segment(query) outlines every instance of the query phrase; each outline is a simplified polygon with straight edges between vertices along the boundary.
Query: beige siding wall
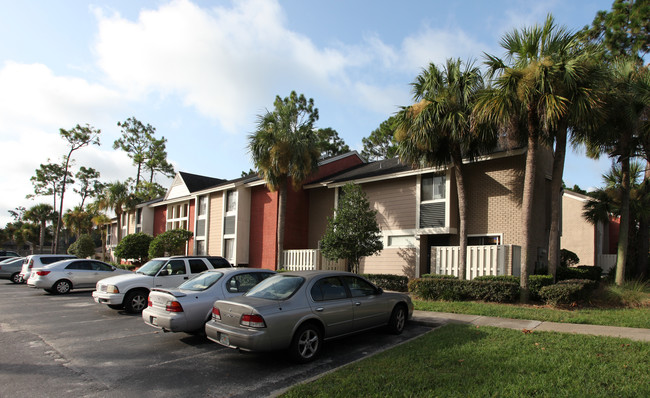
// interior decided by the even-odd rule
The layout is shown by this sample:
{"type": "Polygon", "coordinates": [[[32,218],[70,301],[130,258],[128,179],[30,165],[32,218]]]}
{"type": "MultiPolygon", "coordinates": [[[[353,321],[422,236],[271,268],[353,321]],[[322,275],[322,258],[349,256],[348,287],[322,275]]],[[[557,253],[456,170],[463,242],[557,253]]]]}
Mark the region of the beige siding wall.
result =
{"type": "Polygon", "coordinates": [[[416,228],[416,176],[363,184],[363,188],[369,201],[371,208],[378,210],[378,223],[382,231],[391,230],[403,230],[416,228]]]}
{"type": "Polygon", "coordinates": [[[333,216],[334,202],[336,189],[321,188],[318,188],[310,190],[309,195],[310,204],[309,209],[309,220],[308,243],[308,248],[314,249],[318,248],[318,242],[324,234],[327,226],[327,218],[333,216]]]}
{"type": "Polygon", "coordinates": [[[595,226],[587,222],[582,215],[585,200],[570,194],[564,194],[562,201],[562,225],[561,248],[569,250],[577,254],[580,260],[580,265],[594,265],[596,262],[595,231],[595,226]]]}
{"type": "Polygon", "coordinates": [[[207,254],[214,256],[218,256],[222,255],[223,218],[223,191],[210,194],[209,199],[209,208],[208,223],[209,227],[207,241],[207,254]]]}
{"type": "Polygon", "coordinates": [[[410,277],[415,277],[415,271],[416,253],[415,248],[402,248],[400,249],[384,249],[379,255],[362,258],[360,265],[360,273],[406,275],[410,277]]]}

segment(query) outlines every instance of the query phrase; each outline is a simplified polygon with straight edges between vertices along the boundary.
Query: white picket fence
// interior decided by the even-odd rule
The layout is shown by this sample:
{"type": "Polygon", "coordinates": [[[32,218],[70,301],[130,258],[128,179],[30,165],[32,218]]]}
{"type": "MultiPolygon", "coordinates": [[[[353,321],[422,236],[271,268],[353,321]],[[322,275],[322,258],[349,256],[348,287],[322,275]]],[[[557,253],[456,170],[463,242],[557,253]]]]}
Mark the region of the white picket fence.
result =
{"type": "MultiPolygon", "coordinates": [[[[520,268],[520,260],[519,256],[520,250],[519,246],[501,245],[489,245],[485,246],[468,246],[466,258],[466,279],[470,280],[477,276],[492,275],[507,275],[509,274],[518,275],[520,268]],[[509,268],[509,261],[513,265],[509,268]]],[[[437,274],[458,276],[459,270],[458,260],[460,248],[456,246],[448,246],[444,247],[431,247],[431,269],[437,274]]]]}
{"type": "Polygon", "coordinates": [[[283,251],[283,268],[292,271],[315,270],[339,270],[343,271],[347,270],[346,264],[345,260],[331,261],[322,256],[321,250],[313,249],[305,249],[303,250],[287,250],[283,251]]]}

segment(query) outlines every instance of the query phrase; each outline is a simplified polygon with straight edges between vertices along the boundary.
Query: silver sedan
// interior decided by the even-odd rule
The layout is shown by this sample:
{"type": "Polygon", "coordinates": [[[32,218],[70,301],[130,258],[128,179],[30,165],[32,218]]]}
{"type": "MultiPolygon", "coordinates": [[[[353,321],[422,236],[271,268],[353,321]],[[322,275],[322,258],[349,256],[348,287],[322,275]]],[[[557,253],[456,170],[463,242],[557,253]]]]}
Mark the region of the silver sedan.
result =
{"type": "Polygon", "coordinates": [[[243,268],[223,268],[205,271],[174,289],[154,289],[149,293],[148,306],[142,313],[142,318],[146,324],[164,331],[179,332],[188,332],[203,331],[206,322],[210,317],[214,302],[219,299],[231,298],[242,295],[261,281],[276,273],[265,269],[243,268]]]}
{"type": "Polygon", "coordinates": [[[27,281],[27,286],[35,288],[41,288],[48,292],[56,294],[64,294],[73,289],[86,288],[94,288],[98,281],[105,278],[119,274],[132,273],[131,271],[121,269],[100,261],[85,259],[74,259],[59,261],[40,268],[32,269],[31,273],[27,281]]]}
{"type": "Polygon", "coordinates": [[[264,281],[242,296],[227,300],[220,300],[214,303],[212,320],[206,324],[206,335],[210,340],[231,348],[254,351],[288,350],[289,356],[295,361],[301,363],[310,361],[317,357],[324,340],[386,325],[391,333],[400,334],[413,313],[413,305],[409,296],[401,293],[385,292],[357,274],[332,271],[283,272],[264,281]]]}
{"type": "Polygon", "coordinates": [[[22,267],[24,259],[23,257],[10,257],[0,261],[0,278],[7,279],[11,280],[14,283],[21,283],[20,274],[22,267]]]}

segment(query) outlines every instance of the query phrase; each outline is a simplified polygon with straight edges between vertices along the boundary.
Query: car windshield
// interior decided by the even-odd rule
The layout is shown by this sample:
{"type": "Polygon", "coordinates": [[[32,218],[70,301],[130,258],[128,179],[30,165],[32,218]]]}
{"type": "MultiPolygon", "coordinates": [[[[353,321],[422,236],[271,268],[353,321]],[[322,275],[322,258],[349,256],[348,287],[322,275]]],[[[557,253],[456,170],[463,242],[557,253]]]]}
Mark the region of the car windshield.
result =
{"type": "Polygon", "coordinates": [[[136,273],[151,276],[155,276],[156,274],[160,269],[167,261],[168,260],[152,260],[146,263],[136,271],[136,273]]]}
{"type": "Polygon", "coordinates": [[[220,272],[211,271],[207,271],[201,273],[192,279],[182,284],[178,287],[180,290],[203,291],[207,289],[216,283],[224,274],[220,272]]]}
{"type": "Polygon", "coordinates": [[[265,280],[251,289],[245,296],[275,300],[280,300],[287,299],[295,293],[304,281],[304,277],[289,275],[276,275],[265,280]]]}

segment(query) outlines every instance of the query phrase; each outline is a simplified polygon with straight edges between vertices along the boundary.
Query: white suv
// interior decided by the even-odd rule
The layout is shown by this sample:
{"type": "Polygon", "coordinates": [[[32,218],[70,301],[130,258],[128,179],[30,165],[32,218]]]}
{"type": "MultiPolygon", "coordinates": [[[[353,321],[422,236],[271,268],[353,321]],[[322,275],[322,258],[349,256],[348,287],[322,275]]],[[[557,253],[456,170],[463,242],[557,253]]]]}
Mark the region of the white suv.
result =
{"type": "Polygon", "coordinates": [[[41,254],[39,255],[30,255],[26,257],[23,262],[22,269],[20,275],[20,283],[25,283],[30,276],[33,268],[41,268],[46,265],[63,260],[78,258],[74,255],[58,254],[41,254]]]}
{"type": "Polygon", "coordinates": [[[133,274],[115,276],[103,279],[96,284],[96,289],[92,294],[94,301],[101,304],[106,304],[113,309],[119,309],[124,308],[127,312],[138,313],[147,307],[149,291],[154,288],[174,288],[199,273],[208,269],[232,267],[230,263],[225,259],[221,257],[195,256],[176,256],[169,257],[155,258],[146,263],[133,274]]]}

